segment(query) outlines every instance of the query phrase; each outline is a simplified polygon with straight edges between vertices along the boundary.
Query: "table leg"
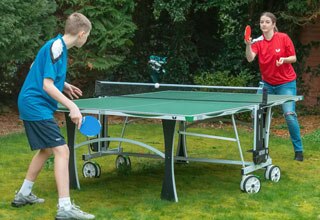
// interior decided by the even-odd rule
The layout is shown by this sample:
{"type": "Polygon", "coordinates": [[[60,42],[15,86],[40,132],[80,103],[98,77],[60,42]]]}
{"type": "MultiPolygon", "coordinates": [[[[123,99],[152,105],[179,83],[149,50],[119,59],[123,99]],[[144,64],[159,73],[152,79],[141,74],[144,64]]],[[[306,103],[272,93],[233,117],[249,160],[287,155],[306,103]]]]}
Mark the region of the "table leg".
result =
{"type": "MultiPolygon", "coordinates": [[[[187,157],[186,142],[186,135],[182,134],[179,133],[179,135],[177,151],[176,155],[179,156],[183,157],[187,157]]],[[[179,131],[187,132],[186,131],[186,122],[182,121],[179,124],[179,131]]]]}
{"type": "Polygon", "coordinates": [[[178,202],[178,198],[177,196],[175,183],[174,168],[174,153],[173,155],[174,149],[174,137],[176,121],[174,120],[162,120],[163,130],[164,135],[165,155],[165,174],[163,182],[161,195],[161,199],[177,202],[178,202]]]}
{"type": "Polygon", "coordinates": [[[265,129],[266,113],[266,109],[262,108],[258,108],[255,114],[256,119],[255,120],[256,123],[255,128],[255,145],[256,147],[253,151],[253,162],[256,164],[258,164],[266,162],[268,158],[268,148],[266,148],[265,143],[265,129]]]}
{"type": "Polygon", "coordinates": [[[76,128],[74,123],[72,122],[70,117],[69,116],[69,112],[65,113],[66,124],[67,132],[67,141],[70,153],[69,160],[69,174],[70,188],[76,189],[80,189],[80,184],[78,178],[76,162],[76,153],[74,148],[75,142],[75,130],[76,128]]]}

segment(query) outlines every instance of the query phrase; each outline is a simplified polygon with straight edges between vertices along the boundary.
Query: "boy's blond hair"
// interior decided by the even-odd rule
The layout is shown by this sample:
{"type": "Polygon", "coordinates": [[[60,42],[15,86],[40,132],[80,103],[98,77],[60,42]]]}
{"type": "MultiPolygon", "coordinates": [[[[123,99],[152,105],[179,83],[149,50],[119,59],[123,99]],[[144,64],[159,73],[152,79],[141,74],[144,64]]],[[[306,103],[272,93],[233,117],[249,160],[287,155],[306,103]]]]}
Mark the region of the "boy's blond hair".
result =
{"type": "Polygon", "coordinates": [[[83,31],[87,33],[91,31],[92,26],[91,23],[87,17],[80,13],[76,12],[74,13],[73,13],[67,18],[65,26],[65,34],[77,35],[79,32],[83,31]]]}

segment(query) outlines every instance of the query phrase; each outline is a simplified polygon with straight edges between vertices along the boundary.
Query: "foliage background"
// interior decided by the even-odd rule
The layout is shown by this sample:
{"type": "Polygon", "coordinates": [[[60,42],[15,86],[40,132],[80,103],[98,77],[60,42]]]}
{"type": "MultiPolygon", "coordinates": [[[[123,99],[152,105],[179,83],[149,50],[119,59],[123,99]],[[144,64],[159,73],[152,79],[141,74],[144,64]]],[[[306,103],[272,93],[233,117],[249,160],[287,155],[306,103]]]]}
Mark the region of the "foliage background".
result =
{"type": "MultiPolygon", "coordinates": [[[[95,79],[100,79],[118,81],[134,81],[147,82],[151,80],[147,63],[150,55],[166,56],[169,60],[165,67],[167,74],[163,81],[169,83],[185,83],[226,84],[225,78],[232,78],[227,85],[255,86],[260,78],[256,62],[249,64],[244,58],[243,29],[246,24],[250,24],[253,28],[253,36],[260,36],[259,18],[262,11],[271,11],[278,17],[277,25],[280,31],[288,33],[294,42],[299,62],[294,65],[299,77],[304,72],[318,75],[319,69],[310,69],[304,62],[312,46],[319,46],[319,42],[312,42],[307,45],[302,45],[299,41],[299,34],[302,26],[314,21],[320,13],[320,4],[318,0],[288,0],[284,1],[264,0],[241,0],[237,1],[219,0],[196,1],[192,0],[112,0],[108,1],[100,0],[58,0],[54,1],[44,0],[31,0],[27,2],[22,0],[1,0],[0,5],[0,31],[1,35],[0,42],[0,89],[1,103],[7,103],[16,99],[17,95],[35,55],[44,42],[59,33],[63,33],[63,27],[66,17],[74,11],[79,11],[85,14],[93,23],[93,29],[87,45],[80,49],[72,49],[69,53],[69,73],[68,80],[82,88],[87,96],[92,96],[95,79]]],[[[300,78],[300,90],[305,92],[309,90],[300,78]]]]}

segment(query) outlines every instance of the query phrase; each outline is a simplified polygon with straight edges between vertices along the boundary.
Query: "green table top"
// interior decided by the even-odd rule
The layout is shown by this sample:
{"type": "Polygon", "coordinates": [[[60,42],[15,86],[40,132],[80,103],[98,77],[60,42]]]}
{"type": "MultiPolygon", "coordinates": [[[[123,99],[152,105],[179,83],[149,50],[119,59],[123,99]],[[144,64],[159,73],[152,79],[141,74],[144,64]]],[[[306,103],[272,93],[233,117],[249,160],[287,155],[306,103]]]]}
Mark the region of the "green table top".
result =
{"type": "MultiPolygon", "coordinates": [[[[114,96],[74,100],[83,113],[101,114],[125,116],[155,118],[193,121],[225,115],[233,114],[239,112],[250,111],[258,107],[262,100],[262,94],[237,93],[215,92],[183,91],[162,91],[156,92],[121,96],[114,96]]],[[[266,106],[273,106],[282,104],[289,101],[297,101],[302,100],[302,96],[278,95],[268,95],[266,106]]],[[[67,111],[67,109],[60,105],[59,107],[59,111],[67,111]]]]}

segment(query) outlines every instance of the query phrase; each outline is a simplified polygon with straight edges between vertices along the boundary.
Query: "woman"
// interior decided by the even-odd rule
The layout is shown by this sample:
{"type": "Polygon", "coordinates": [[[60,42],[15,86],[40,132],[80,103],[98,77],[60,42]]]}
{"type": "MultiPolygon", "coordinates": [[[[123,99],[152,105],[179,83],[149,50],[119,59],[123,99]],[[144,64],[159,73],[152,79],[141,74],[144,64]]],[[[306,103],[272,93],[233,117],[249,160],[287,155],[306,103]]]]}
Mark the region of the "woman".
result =
{"type": "MultiPolygon", "coordinates": [[[[264,12],[260,18],[260,27],[262,34],[259,38],[252,40],[251,38],[247,41],[245,41],[246,45],[246,57],[248,62],[252,62],[257,55],[263,84],[268,90],[268,94],[289,95],[296,95],[296,74],[291,64],[292,63],[296,62],[296,57],[294,45],[288,35],[284,33],[278,32],[276,25],[276,19],[275,15],[269,12],[264,12]]],[[[298,161],[303,161],[303,146],[302,144],[299,125],[295,111],[295,102],[291,101],[282,105],[283,112],[286,120],[295,154],[294,159],[298,161]]]]}

